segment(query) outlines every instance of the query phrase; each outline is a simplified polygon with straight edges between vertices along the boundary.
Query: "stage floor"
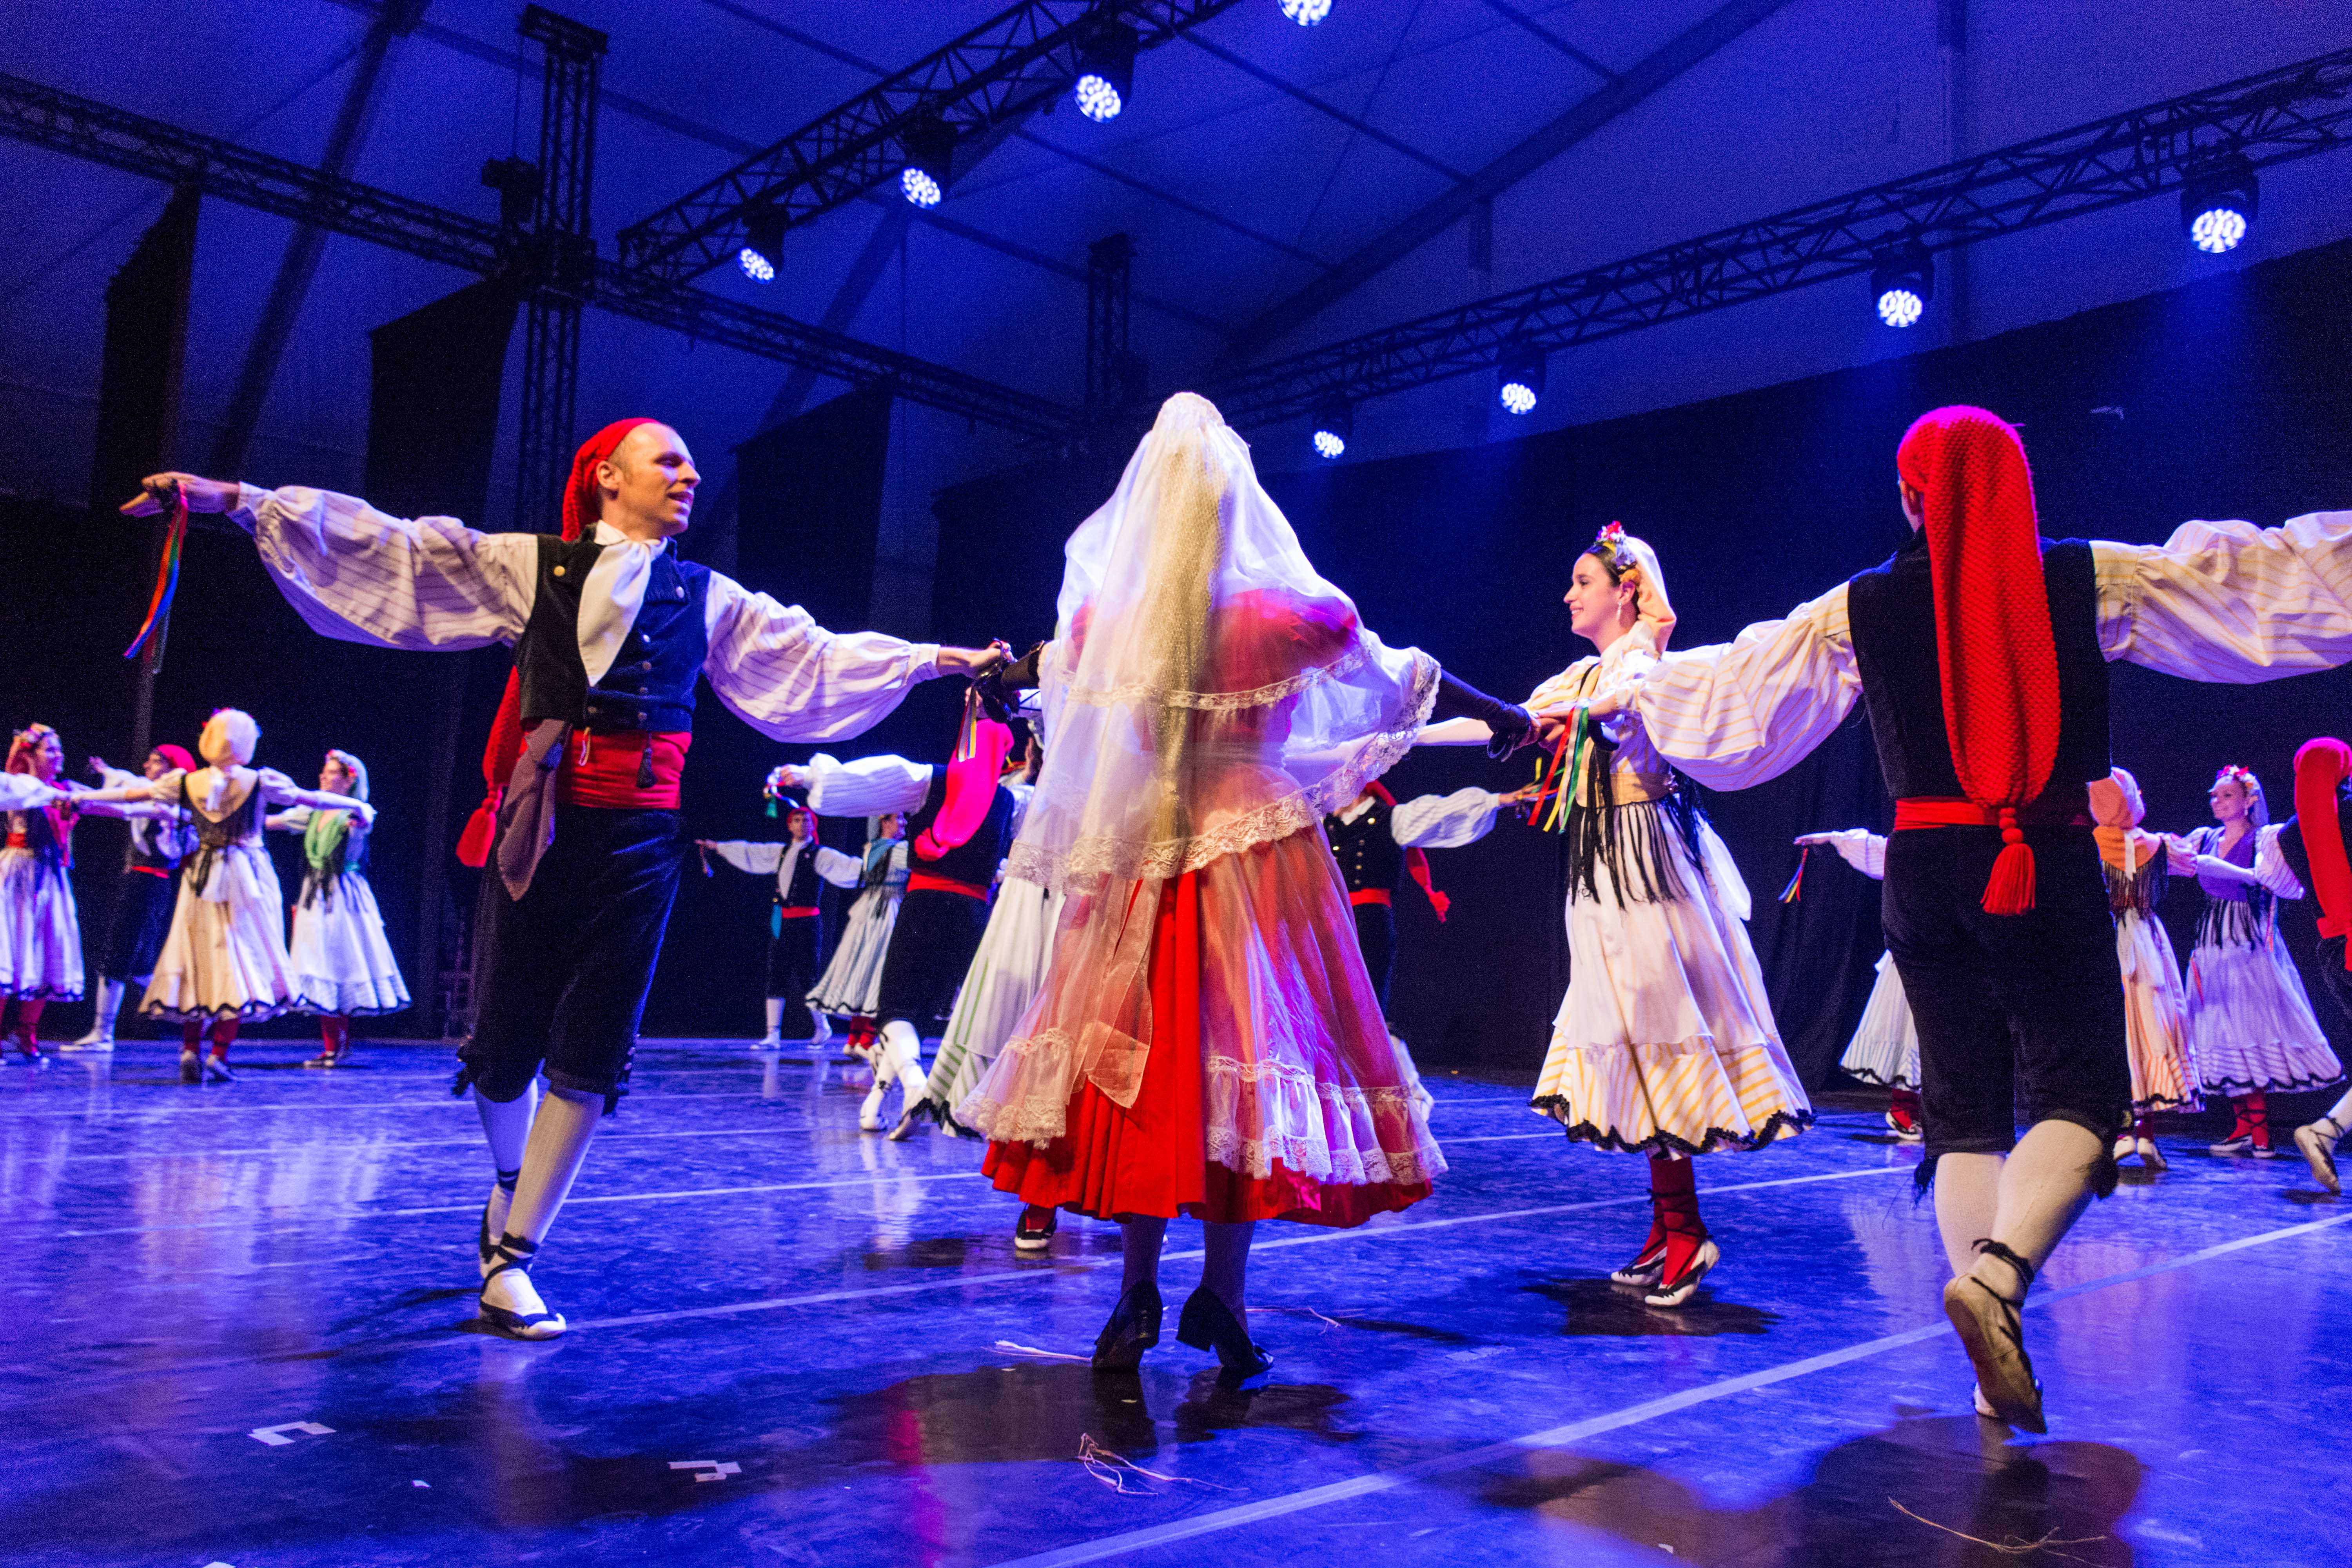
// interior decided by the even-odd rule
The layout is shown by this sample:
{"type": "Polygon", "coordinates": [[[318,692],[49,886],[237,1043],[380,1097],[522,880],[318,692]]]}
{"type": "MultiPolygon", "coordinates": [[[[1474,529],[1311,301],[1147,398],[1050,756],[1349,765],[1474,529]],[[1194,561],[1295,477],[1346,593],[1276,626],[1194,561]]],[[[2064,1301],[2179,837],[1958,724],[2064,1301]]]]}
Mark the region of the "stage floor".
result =
{"type": "Polygon", "coordinates": [[[1851,1109],[1769,1152],[1704,1160],[1701,1196],[1726,1262],[1689,1310],[1658,1313],[1605,1281],[1646,1226],[1640,1163],[1566,1143],[1509,1086],[1437,1079],[1434,1128],[1454,1166],[1430,1202],[1350,1233],[1261,1226],[1252,1331],[1276,1356],[1265,1387],[1221,1390],[1210,1358],[1174,1342],[1175,1310],[1197,1278],[1197,1226],[1171,1229],[1166,1336],[1136,1379],[1095,1378],[1082,1359],[1116,1292],[1117,1228],[1067,1218],[1049,1255],[1013,1251],[1013,1206],[978,1178],[979,1146],[930,1134],[900,1145],[856,1131],[855,1073],[719,1042],[646,1042],[624,1112],[608,1125],[534,1275],[575,1331],[539,1347],[476,1331],[473,1232],[489,1169],[439,1047],[362,1045],[352,1069],[300,1071],[309,1045],[255,1045],[234,1086],[184,1089],[163,1045],[0,1068],[0,1170],[5,1181],[0,1428],[7,1432],[0,1557],[12,1565],[182,1565],[1119,1563],[2313,1564],[2340,1562],[2352,1474],[2340,1448],[2352,1362],[2352,1208],[2320,1195],[2300,1161],[2222,1161],[2176,1141],[2168,1174],[2127,1179],[2058,1255],[2028,1320],[2053,1418],[2049,1438],[2011,1438],[1969,1415],[1968,1366],[1937,1307],[1943,1266],[1927,1210],[1909,1201],[1915,1154],[1851,1109]]]}

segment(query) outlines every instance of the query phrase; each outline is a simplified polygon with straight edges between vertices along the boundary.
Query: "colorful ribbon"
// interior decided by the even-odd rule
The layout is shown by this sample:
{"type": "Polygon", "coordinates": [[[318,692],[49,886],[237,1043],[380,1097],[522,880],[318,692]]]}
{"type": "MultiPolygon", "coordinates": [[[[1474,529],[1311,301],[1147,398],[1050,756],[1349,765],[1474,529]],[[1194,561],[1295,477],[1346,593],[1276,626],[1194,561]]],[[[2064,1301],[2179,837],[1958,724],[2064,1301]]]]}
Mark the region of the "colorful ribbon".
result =
{"type": "Polygon", "coordinates": [[[1800,901],[1801,898],[1801,881],[1811,846],[1801,846],[1799,863],[1791,879],[1780,895],[1779,901],[1784,904],[1800,901]]]}
{"type": "Polygon", "coordinates": [[[184,493],[175,488],[155,584],[144,622],[124,655],[126,659],[137,657],[152,637],[154,650],[150,662],[159,662],[163,637],[178,581],[189,512],[184,493]]]}

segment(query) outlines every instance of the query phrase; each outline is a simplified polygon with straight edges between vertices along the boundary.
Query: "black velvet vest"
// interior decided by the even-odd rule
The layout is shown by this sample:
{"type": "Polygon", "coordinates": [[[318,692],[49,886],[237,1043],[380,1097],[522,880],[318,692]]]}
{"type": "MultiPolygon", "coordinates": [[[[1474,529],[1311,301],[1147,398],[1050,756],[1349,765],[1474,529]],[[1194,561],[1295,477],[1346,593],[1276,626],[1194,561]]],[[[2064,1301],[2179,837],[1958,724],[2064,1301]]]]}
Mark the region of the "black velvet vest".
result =
{"type": "MultiPolygon", "coordinates": [[[[779,906],[788,908],[814,908],[819,905],[823,884],[816,868],[819,857],[819,842],[813,837],[802,848],[799,858],[795,861],[789,889],[778,884],[775,897],[779,906]]],[[[791,845],[786,841],[782,853],[791,854],[791,845]]]]}
{"type": "MultiPolygon", "coordinates": [[[[1963,796],[1951,752],[1944,711],[1929,559],[1921,534],[1883,564],[1857,574],[1849,584],[1849,616],[1864,698],[1887,791],[1895,798],[1963,796]]],[[[2092,549],[2085,541],[2043,542],[2043,570],[2058,665],[2062,720],[2056,758],[2041,800],[2046,807],[2083,810],[2085,784],[2110,773],[2108,672],[2098,642],[2095,574],[2092,549]]]]}
{"type": "MultiPolygon", "coordinates": [[[[926,858],[919,849],[909,850],[910,873],[940,877],[986,888],[993,883],[999,866],[1008,851],[1013,797],[1000,783],[984,820],[966,842],[936,859],[926,858]]],[[[947,768],[935,765],[925,801],[907,822],[906,837],[912,846],[931,827],[944,805],[947,768]]]]}
{"type": "Polygon", "coordinates": [[[1370,890],[1393,891],[1403,878],[1406,850],[1396,842],[1392,827],[1393,806],[1378,800],[1351,824],[1337,815],[1327,816],[1322,824],[1349,893],[1370,890]]]}
{"type": "Polygon", "coordinates": [[[635,731],[671,734],[691,731],[696,679],[709,654],[704,605],[709,570],[677,559],[674,548],[662,551],[653,562],[641,610],[601,683],[590,686],[580,655],[577,632],[582,590],[604,547],[593,540],[567,542],[551,535],[539,539],[539,577],[531,615],[516,649],[521,719],[526,727],[539,720],[561,720],[599,733],[635,731]]]}

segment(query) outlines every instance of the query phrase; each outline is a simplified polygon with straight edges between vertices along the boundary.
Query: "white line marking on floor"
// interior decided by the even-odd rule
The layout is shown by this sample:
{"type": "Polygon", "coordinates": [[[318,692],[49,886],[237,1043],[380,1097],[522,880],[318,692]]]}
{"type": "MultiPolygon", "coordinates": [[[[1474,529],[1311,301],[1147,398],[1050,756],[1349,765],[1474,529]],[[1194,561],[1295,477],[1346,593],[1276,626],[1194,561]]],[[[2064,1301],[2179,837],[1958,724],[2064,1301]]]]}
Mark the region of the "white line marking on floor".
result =
{"type": "Polygon", "coordinates": [[[334,1429],[314,1422],[305,1420],[280,1424],[276,1426],[253,1429],[247,1435],[265,1445],[273,1447],[289,1446],[296,1440],[289,1433],[298,1433],[313,1436],[332,1435],[334,1429]]]}
{"type": "MultiPolygon", "coordinates": [[[[1534,1450],[1557,1448],[1696,1406],[1872,1357],[1952,1332],[1948,1323],[1940,1321],[1759,1371],[1716,1382],[1569,1424],[1410,1465],[1032,1555],[998,1563],[995,1568],[1064,1568],[1125,1555],[1337,1502],[1389,1491],[1421,1480],[1477,1468],[1534,1450]]],[[[2207,1247],[2162,1263],[2050,1291],[2031,1300],[2028,1309],[2180,1269],[2242,1250],[2352,1223],[2352,1214],[2281,1228],[2207,1247]]]]}

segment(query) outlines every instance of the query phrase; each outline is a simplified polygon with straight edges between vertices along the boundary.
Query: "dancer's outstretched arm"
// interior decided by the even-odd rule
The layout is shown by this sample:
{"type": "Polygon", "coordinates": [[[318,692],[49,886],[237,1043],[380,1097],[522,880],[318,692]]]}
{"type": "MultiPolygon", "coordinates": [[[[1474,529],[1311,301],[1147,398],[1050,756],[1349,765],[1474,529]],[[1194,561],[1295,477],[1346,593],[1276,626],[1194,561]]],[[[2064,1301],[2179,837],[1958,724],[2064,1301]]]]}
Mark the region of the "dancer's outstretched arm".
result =
{"type": "Polygon", "coordinates": [[[1875,880],[1885,880],[1887,839],[1861,827],[1828,832],[1800,835],[1794,841],[1799,846],[1831,847],[1853,868],[1875,880]]]}
{"type": "Polygon", "coordinates": [[[921,807],[930,787],[934,767],[889,754],[842,761],[820,752],[806,764],[787,764],[775,771],[782,786],[803,792],[810,810],[820,816],[870,816],[888,813],[909,813],[921,807]]]}
{"type": "Polygon", "coordinates": [[[1500,808],[1532,796],[1533,787],[1501,795],[1471,785],[1445,795],[1432,795],[1399,802],[1391,816],[1391,834],[1399,845],[1407,848],[1448,848],[1464,847],[1481,839],[1492,829],[1500,808]]]}
{"type": "Polygon", "coordinates": [[[2108,660],[2125,660],[2193,680],[2248,684],[2352,663],[2352,511],[2315,512],[2267,530],[2242,521],[2187,521],[2161,546],[2093,542],[2102,649],[2108,660]]]}

